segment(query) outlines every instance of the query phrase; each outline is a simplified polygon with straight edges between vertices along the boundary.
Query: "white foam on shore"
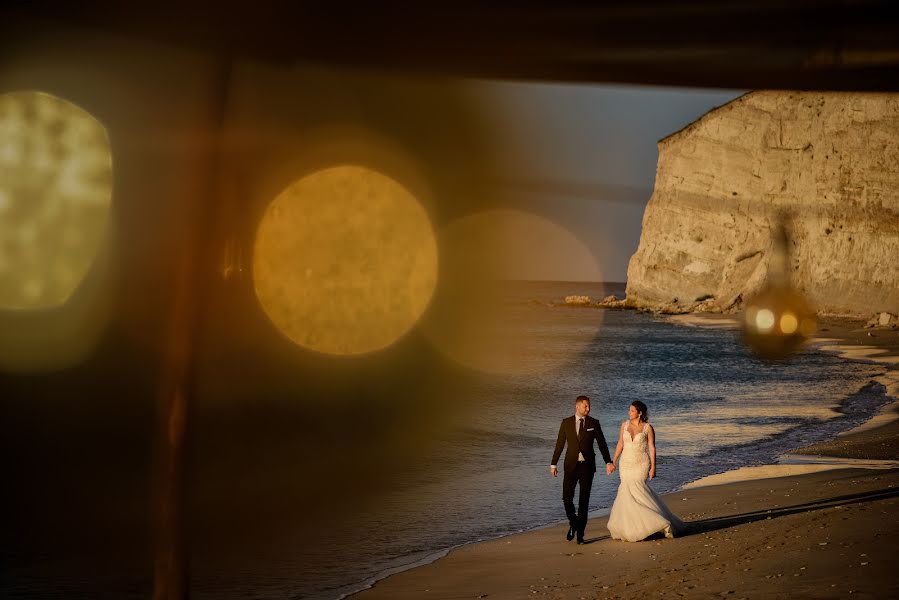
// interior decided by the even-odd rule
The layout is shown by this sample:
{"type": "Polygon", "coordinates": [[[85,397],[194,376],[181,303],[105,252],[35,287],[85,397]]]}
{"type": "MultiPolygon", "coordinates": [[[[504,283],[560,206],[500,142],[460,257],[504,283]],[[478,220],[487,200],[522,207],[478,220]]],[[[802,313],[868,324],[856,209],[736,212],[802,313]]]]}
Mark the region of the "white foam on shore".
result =
{"type": "Polygon", "coordinates": [[[899,373],[896,368],[899,364],[899,356],[880,356],[889,352],[885,349],[869,346],[854,346],[838,343],[839,340],[831,338],[815,338],[813,342],[818,350],[837,354],[839,357],[852,360],[865,360],[885,365],[892,369],[872,379],[886,387],[886,395],[897,399],[884,406],[869,420],[847,431],[840,433],[838,437],[875,429],[899,419],[899,373]]]}
{"type": "MultiPolygon", "coordinates": [[[[784,455],[778,459],[778,464],[755,466],[748,466],[701,478],[685,485],[680,489],[689,489],[737,482],[798,475],[846,468],[889,469],[899,467],[899,461],[889,460],[872,460],[800,455],[784,455]]],[[[843,436],[877,428],[899,419],[899,356],[892,355],[885,348],[863,345],[849,345],[836,338],[817,337],[809,341],[818,350],[835,354],[841,358],[852,360],[863,360],[884,365],[890,370],[872,379],[886,387],[886,395],[897,399],[883,407],[871,418],[863,423],[838,435],[843,436]]],[[[669,316],[666,320],[679,325],[712,329],[736,329],[740,325],[735,318],[712,318],[706,315],[685,314],[669,316]]]]}
{"type": "MultiPolygon", "coordinates": [[[[837,435],[843,436],[877,428],[899,419],[899,360],[899,356],[891,354],[889,350],[880,347],[865,345],[850,345],[837,338],[823,337],[814,337],[808,343],[818,350],[834,354],[841,358],[852,360],[863,360],[888,366],[889,371],[872,379],[886,387],[886,395],[897,399],[883,407],[870,420],[837,435]]],[[[739,329],[739,321],[734,317],[713,317],[707,314],[688,314],[670,315],[665,318],[672,323],[684,326],[712,329],[739,329]]]]}
{"type": "Polygon", "coordinates": [[[681,489],[689,489],[728,484],[738,482],[791,476],[837,469],[837,465],[770,465],[743,467],[730,471],[705,477],[684,485],[681,489]]]}
{"type": "Polygon", "coordinates": [[[899,468],[899,461],[893,460],[880,460],[858,459],[802,455],[786,455],[779,458],[778,464],[743,467],[729,471],[701,478],[685,485],[680,489],[689,489],[770,478],[792,476],[848,468],[879,469],[888,469],[899,468]]]}
{"type": "Polygon", "coordinates": [[[687,313],[685,314],[670,315],[665,318],[671,322],[679,325],[711,329],[739,329],[740,325],[738,320],[732,317],[714,317],[707,313],[701,313],[704,317],[697,314],[687,313]]]}
{"type": "Polygon", "coordinates": [[[847,345],[834,338],[814,338],[811,342],[817,349],[827,352],[835,353],[842,358],[860,360],[867,360],[891,366],[895,366],[899,365],[899,356],[880,356],[884,354],[889,354],[889,350],[879,347],[863,345],[847,345]]]}
{"type": "MultiPolygon", "coordinates": [[[[849,430],[839,433],[837,437],[840,437],[875,429],[893,422],[899,419],[899,399],[884,406],[871,418],[867,421],[849,430]]],[[[890,394],[892,397],[896,394],[890,394]]]]}

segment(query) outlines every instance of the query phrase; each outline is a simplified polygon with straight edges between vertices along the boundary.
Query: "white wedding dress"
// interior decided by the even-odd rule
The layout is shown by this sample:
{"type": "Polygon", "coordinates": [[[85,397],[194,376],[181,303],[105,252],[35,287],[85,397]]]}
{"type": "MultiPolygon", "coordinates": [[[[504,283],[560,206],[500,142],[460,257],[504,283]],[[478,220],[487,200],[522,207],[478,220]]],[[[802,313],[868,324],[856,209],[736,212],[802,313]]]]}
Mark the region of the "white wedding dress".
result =
{"type": "Polygon", "coordinates": [[[616,498],[613,504],[607,525],[612,538],[633,542],[643,540],[655,533],[662,532],[668,537],[673,537],[683,531],[683,524],[666,506],[647,484],[650,466],[647,437],[649,427],[648,423],[632,439],[625,422],[622,428],[623,448],[619,464],[620,483],[616,498]]]}

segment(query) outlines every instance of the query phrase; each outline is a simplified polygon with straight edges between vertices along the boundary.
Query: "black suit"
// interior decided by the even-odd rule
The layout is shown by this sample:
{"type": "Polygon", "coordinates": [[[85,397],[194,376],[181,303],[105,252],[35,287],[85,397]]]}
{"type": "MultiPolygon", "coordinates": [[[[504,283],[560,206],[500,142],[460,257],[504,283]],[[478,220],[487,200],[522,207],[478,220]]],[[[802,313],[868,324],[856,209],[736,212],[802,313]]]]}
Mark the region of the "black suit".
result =
{"type": "Polygon", "coordinates": [[[556,466],[564,447],[567,446],[564,464],[563,493],[563,501],[568,519],[579,540],[583,539],[587,518],[591,488],[596,468],[596,459],[593,445],[597,444],[605,462],[612,462],[605,439],[598,420],[589,416],[584,417],[583,434],[578,436],[575,415],[562,420],[551,463],[556,466]],[[578,509],[576,514],[573,501],[575,485],[580,485],[578,509]],[[579,461],[579,454],[583,455],[584,461],[579,461]]]}

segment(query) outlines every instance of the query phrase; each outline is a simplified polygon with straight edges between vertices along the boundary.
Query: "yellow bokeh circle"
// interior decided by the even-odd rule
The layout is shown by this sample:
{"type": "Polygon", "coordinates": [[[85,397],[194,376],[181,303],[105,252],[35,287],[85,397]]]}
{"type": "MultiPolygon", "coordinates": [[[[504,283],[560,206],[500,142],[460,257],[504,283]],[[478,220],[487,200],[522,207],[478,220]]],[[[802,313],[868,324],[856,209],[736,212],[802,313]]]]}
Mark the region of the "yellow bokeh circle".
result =
{"type": "Polygon", "coordinates": [[[41,310],[64,305],[88,273],[106,239],[112,200],[112,162],[109,138],[103,125],[86,111],[67,101],[49,94],[33,91],[19,91],[0,95],[0,250],[0,310],[41,310]]]}
{"type": "Polygon", "coordinates": [[[253,251],[253,278],[256,295],[265,313],[280,332],[302,347],[327,354],[344,355],[362,354],[388,347],[413,327],[428,306],[437,281],[437,246],[431,223],[421,203],[403,186],[387,175],[363,166],[345,165],[318,170],[294,182],[276,197],[267,208],[258,227],[253,251]]]}
{"type": "Polygon", "coordinates": [[[570,309],[538,306],[509,294],[513,283],[546,273],[551,277],[559,271],[539,270],[541,266],[559,265],[563,259],[578,266],[596,282],[602,281],[602,274],[589,248],[567,229],[544,217],[524,211],[505,209],[494,209],[464,216],[448,224],[440,233],[442,266],[441,290],[422,329],[431,344],[453,362],[481,373],[518,376],[557,371],[563,368],[591,343],[601,324],[603,312],[598,309],[589,314],[592,323],[579,326],[581,335],[572,337],[562,346],[547,351],[545,335],[547,322],[572,316],[570,309]]]}

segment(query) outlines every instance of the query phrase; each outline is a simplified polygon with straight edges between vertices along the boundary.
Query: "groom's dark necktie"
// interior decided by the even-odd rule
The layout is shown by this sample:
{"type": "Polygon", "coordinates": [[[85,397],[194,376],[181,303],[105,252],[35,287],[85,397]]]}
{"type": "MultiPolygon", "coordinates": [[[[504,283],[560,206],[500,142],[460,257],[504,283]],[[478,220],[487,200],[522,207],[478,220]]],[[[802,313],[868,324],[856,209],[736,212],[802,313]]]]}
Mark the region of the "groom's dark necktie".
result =
{"type": "Polygon", "coordinates": [[[582,441],[584,436],[585,430],[585,422],[584,418],[579,418],[578,425],[578,441],[582,441]]]}

